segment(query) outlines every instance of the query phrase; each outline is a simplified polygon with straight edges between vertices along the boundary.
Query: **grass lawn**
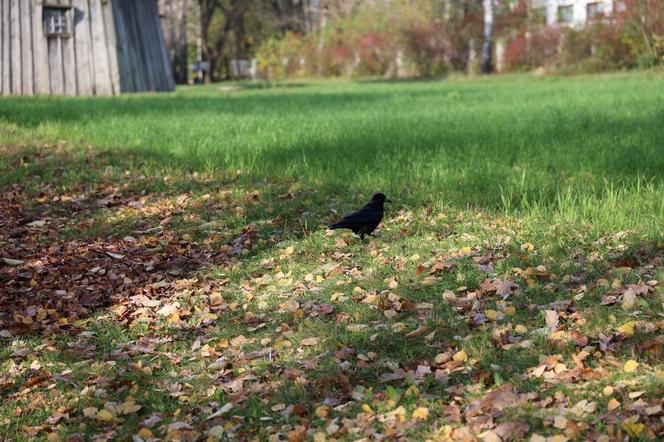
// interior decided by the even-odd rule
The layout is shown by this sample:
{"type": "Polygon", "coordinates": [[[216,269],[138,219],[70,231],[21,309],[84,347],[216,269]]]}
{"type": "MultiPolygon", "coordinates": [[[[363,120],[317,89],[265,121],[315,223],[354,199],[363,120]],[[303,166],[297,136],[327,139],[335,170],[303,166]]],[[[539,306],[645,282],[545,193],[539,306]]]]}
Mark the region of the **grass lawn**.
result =
{"type": "Polygon", "coordinates": [[[664,73],[650,72],[566,78],[519,76],[433,82],[348,82],[286,83],[269,88],[248,85],[238,92],[222,92],[217,85],[179,88],[174,94],[146,94],[109,98],[0,98],[0,440],[101,440],[349,440],[382,438],[412,440],[650,440],[664,437],[664,73]],[[324,226],[365,202],[377,190],[392,198],[378,237],[362,241],[340,231],[328,232],[324,226]]]}

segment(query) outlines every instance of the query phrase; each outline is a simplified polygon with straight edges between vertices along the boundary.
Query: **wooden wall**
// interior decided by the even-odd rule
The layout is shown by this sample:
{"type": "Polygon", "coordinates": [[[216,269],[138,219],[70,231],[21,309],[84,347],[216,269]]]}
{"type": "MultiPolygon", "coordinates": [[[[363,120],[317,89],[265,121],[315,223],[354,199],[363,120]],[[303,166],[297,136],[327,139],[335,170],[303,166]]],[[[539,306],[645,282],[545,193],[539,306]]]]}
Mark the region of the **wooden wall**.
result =
{"type": "Polygon", "coordinates": [[[173,90],[174,83],[158,18],[155,0],[0,0],[0,95],[60,94],[65,95],[110,95],[128,92],[173,90]],[[72,6],[68,11],[72,25],[72,34],[69,38],[59,37],[46,38],[42,21],[42,6],[54,4],[72,6]]]}
{"type": "Polygon", "coordinates": [[[152,91],[166,91],[173,90],[175,85],[155,0],[114,0],[112,4],[116,27],[117,50],[117,59],[121,88],[123,92],[152,91]]]}

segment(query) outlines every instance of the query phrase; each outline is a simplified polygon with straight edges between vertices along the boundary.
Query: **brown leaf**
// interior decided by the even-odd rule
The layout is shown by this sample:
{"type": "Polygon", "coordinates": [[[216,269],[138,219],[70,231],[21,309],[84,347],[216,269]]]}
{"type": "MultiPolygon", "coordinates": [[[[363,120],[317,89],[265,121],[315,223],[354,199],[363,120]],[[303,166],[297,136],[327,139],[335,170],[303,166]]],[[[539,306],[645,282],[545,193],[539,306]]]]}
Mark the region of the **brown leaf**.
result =
{"type": "Polygon", "coordinates": [[[311,338],[306,338],[304,339],[300,342],[302,346],[314,346],[318,344],[318,338],[316,337],[309,337],[311,338]]]}

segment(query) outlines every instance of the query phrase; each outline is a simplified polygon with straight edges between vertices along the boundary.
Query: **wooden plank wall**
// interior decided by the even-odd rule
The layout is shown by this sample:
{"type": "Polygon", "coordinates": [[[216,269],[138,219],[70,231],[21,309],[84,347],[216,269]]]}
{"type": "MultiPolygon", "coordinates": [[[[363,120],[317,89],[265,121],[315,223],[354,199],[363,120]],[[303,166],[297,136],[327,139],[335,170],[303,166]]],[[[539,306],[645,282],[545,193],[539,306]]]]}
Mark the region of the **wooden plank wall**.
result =
{"type": "Polygon", "coordinates": [[[170,91],[174,89],[175,84],[157,10],[156,0],[113,0],[113,12],[116,25],[118,50],[117,57],[121,92],[149,91],[170,91]]]}
{"type": "MultiPolygon", "coordinates": [[[[71,0],[69,12],[72,25],[71,37],[65,38],[47,38],[43,29],[43,4],[49,0],[0,0],[0,95],[60,94],[65,95],[112,95],[124,92],[155,91],[169,91],[174,89],[174,83],[163,37],[155,0],[71,0]]],[[[66,4],[69,0],[64,0],[59,4],[66,4]]]]}

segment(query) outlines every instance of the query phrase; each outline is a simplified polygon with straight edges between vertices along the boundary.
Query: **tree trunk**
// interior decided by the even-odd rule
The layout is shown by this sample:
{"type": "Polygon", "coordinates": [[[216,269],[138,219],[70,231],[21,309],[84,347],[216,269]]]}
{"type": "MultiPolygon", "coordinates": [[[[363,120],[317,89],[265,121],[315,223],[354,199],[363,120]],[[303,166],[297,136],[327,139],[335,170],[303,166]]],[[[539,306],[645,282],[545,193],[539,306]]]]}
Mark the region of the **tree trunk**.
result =
{"type": "Polygon", "coordinates": [[[186,84],[188,81],[188,47],[187,24],[188,17],[187,16],[187,4],[186,0],[181,0],[180,3],[179,20],[180,28],[176,46],[175,61],[176,81],[180,84],[186,84]]]}
{"type": "Polygon", "coordinates": [[[493,0],[483,0],[484,18],[484,39],[482,49],[481,71],[486,74],[491,73],[493,69],[492,60],[493,40],[493,21],[494,17],[493,8],[493,0]]]}

